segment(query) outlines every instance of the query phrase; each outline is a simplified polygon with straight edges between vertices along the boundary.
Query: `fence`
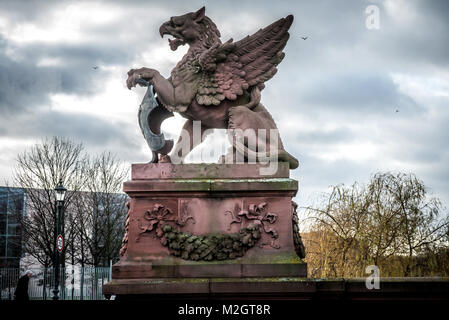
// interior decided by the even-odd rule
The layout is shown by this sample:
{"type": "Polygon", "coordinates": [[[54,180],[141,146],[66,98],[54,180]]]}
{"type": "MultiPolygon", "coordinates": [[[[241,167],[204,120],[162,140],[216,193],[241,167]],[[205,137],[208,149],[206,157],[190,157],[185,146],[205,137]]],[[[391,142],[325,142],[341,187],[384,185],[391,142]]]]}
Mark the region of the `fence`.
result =
{"type": "MultiPolygon", "coordinates": [[[[103,300],[102,289],[103,284],[111,280],[111,272],[109,267],[76,267],[72,268],[60,268],[59,300],[103,300]]],[[[33,275],[29,282],[29,294],[30,300],[52,300],[55,281],[54,268],[40,268],[38,269],[32,269],[33,275]]],[[[2,268],[0,271],[0,300],[9,300],[13,299],[14,293],[18,280],[21,275],[20,269],[15,268],[2,268]]]]}

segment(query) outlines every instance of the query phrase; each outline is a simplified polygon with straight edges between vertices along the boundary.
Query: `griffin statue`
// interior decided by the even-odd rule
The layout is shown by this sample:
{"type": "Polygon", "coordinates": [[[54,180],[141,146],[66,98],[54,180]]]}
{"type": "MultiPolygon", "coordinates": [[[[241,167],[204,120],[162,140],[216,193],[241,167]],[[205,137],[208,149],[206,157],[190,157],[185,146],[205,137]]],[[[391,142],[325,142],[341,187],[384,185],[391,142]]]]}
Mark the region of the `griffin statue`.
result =
{"type": "Polygon", "coordinates": [[[272,132],[277,132],[277,127],[271,115],[260,102],[264,83],[273,77],[277,71],[276,66],[281,62],[285,55],[282,51],[289,37],[288,31],[293,21],[293,15],[282,18],[252,35],[235,42],[231,39],[223,44],[220,39],[220,33],[213,21],[205,15],[205,7],[197,11],[174,17],[161,25],[159,31],[161,36],[170,35],[175,39],[169,39],[170,49],[175,50],[182,45],[189,45],[188,51],[172,71],[170,78],[166,79],[155,69],[148,68],[132,69],[128,72],[127,87],[130,89],[138,84],[150,86],[141,106],[140,117],[142,131],[153,152],[153,162],[171,162],[169,152],[173,149],[172,153],[183,159],[200,141],[196,141],[192,138],[194,121],[201,121],[201,135],[208,129],[226,129],[230,132],[243,131],[251,129],[257,132],[265,132],[265,135],[247,136],[240,144],[231,139],[232,146],[226,156],[222,156],[221,162],[234,159],[237,154],[243,155],[244,159],[264,153],[276,154],[278,161],[288,162],[291,170],[298,167],[298,160],[286,151],[277,133],[274,141],[272,132]],[[173,141],[165,141],[160,131],[160,124],[166,118],[172,116],[175,110],[187,119],[183,128],[190,136],[190,147],[187,152],[181,146],[181,137],[173,148],[173,141]]]}

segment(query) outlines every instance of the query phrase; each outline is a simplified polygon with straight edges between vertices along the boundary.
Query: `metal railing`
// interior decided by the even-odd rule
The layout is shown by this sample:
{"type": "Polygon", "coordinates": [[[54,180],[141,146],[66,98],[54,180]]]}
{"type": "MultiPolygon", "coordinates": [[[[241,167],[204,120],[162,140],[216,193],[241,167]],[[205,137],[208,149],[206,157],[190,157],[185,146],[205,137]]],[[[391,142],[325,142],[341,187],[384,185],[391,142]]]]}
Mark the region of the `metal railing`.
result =
{"type": "MultiPolygon", "coordinates": [[[[111,280],[111,271],[110,267],[67,267],[60,269],[59,300],[101,300],[105,299],[102,293],[102,285],[111,280]]],[[[30,300],[51,300],[53,296],[54,285],[55,281],[53,268],[41,268],[37,269],[30,269],[33,273],[33,277],[30,278],[28,292],[30,300]]],[[[0,300],[12,300],[14,297],[14,293],[19,278],[22,274],[18,268],[0,268],[0,300]]]]}

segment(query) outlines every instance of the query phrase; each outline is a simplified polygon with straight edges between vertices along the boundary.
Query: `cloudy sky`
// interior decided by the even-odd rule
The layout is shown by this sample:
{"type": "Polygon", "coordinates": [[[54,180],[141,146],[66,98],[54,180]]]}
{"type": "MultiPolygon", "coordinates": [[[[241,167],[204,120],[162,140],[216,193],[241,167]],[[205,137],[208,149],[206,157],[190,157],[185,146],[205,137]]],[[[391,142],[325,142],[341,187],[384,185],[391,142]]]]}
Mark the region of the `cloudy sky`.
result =
{"type": "MultiPolygon", "coordinates": [[[[82,142],[89,152],[112,151],[128,163],[147,162],[151,156],[137,124],[137,110],[145,90],[141,87],[130,91],[125,87],[126,73],[131,67],[147,66],[157,69],[166,77],[187,48],[172,53],[165,38],[161,39],[158,33],[159,25],[172,16],[196,10],[206,4],[206,14],[214,20],[221,32],[223,41],[232,38],[237,40],[289,14],[296,18],[290,30],[291,37],[285,49],[286,56],[274,78],[267,83],[261,100],[269,110],[278,124],[286,149],[300,160],[300,168],[291,173],[301,183],[297,199],[302,206],[331,185],[340,183],[367,182],[376,171],[414,172],[429,188],[449,206],[449,48],[447,38],[449,31],[449,2],[444,0],[328,1],[129,1],[16,1],[0,0],[0,177],[2,181],[10,180],[16,154],[46,137],[63,136],[82,142]],[[376,5],[379,11],[379,29],[368,29],[366,7],[376,5]]],[[[178,116],[164,122],[163,130],[171,137],[175,137],[183,123],[182,117],[178,116]]],[[[224,138],[223,132],[217,132],[209,138],[212,143],[224,138]]]]}

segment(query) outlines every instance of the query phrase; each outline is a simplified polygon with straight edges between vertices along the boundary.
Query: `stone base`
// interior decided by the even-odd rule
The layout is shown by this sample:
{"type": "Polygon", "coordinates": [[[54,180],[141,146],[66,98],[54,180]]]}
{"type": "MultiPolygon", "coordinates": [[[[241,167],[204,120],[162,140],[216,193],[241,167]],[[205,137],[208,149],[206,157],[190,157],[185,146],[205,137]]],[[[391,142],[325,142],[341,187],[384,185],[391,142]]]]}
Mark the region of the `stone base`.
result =
{"type": "Polygon", "coordinates": [[[296,194],[298,187],[297,181],[289,178],[289,168],[287,163],[279,163],[276,171],[269,176],[262,176],[264,166],[253,164],[239,164],[229,165],[199,164],[177,165],[160,163],[162,164],[133,164],[132,169],[132,180],[124,183],[124,191],[131,197],[120,262],[113,266],[112,275],[113,282],[104,287],[105,292],[117,294],[123,284],[126,292],[130,281],[139,288],[138,282],[149,283],[155,278],[170,282],[188,278],[228,278],[307,277],[307,265],[297,256],[293,231],[293,214],[292,197],[296,194]]]}
{"type": "Polygon", "coordinates": [[[287,256],[273,255],[271,261],[266,257],[266,261],[256,260],[251,262],[246,259],[228,260],[223,261],[205,262],[187,261],[175,258],[164,262],[157,261],[147,262],[120,262],[113,266],[112,270],[114,279],[128,279],[160,277],[174,278],[195,277],[271,277],[275,275],[281,277],[307,277],[307,264],[301,261],[298,257],[293,255],[287,256]]]}

